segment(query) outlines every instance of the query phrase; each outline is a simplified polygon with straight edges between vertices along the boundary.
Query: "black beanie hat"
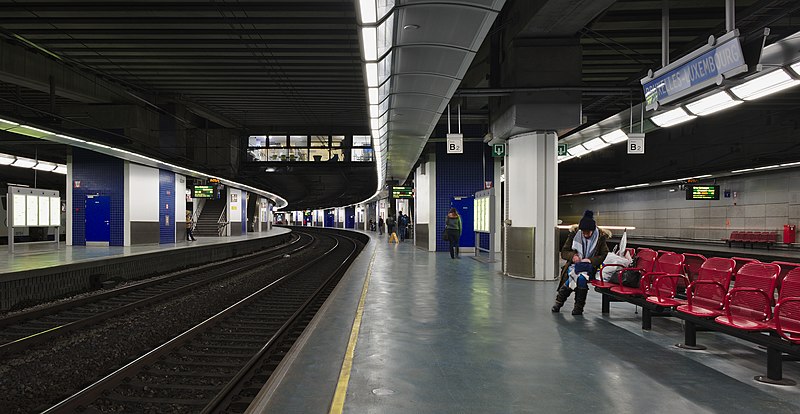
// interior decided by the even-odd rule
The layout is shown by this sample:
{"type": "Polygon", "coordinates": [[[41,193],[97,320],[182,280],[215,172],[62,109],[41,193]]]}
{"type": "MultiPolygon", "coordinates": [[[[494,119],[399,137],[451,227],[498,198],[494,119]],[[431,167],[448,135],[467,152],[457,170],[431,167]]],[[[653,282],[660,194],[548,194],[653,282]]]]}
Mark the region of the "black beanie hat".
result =
{"type": "Polygon", "coordinates": [[[596,229],[596,223],[593,217],[593,212],[589,210],[586,210],[583,217],[579,223],[579,230],[590,230],[592,231],[596,229]]]}

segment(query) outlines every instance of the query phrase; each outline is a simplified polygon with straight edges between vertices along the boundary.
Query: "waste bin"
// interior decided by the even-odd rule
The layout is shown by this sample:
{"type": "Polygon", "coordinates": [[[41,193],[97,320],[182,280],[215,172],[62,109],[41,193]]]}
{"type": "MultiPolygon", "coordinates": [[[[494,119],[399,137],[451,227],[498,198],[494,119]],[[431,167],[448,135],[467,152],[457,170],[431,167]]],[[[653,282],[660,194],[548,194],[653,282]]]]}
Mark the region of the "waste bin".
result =
{"type": "Polygon", "coordinates": [[[794,225],[790,225],[786,224],[788,225],[784,225],[784,229],[783,242],[787,244],[795,243],[796,231],[796,226],[794,225]]]}

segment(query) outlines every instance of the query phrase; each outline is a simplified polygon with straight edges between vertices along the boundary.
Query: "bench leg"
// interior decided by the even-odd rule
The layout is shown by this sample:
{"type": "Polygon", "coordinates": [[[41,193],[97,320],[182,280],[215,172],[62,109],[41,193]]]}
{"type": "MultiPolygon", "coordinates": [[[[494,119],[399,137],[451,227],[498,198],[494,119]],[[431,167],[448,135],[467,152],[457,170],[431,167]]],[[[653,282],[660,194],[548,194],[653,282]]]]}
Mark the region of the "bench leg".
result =
{"type": "Polygon", "coordinates": [[[642,307],[642,329],[645,330],[651,330],[652,324],[652,315],[651,310],[645,307],[642,307]]]}
{"type": "Polygon", "coordinates": [[[609,314],[610,312],[610,304],[611,300],[609,295],[603,294],[602,297],[602,304],[601,313],[604,314],[609,314]]]}
{"type": "Polygon", "coordinates": [[[759,375],[754,377],[755,380],[761,382],[776,385],[786,385],[791,386],[796,385],[795,381],[788,379],[782,377],[782,352],[773,348],[769,347],[767,349],[767,376],[759,375]]]}
{"type": "Polygon", "coordinates": [[[684,328],[685,336],[684,343],[675,344],[676,346],[683,349],[692,350],[704,350],[707,348],[701,345],[697,345],[696,340],[696,334],[697,330],[695,324],[689,321],[685,321],[684,328]]]}

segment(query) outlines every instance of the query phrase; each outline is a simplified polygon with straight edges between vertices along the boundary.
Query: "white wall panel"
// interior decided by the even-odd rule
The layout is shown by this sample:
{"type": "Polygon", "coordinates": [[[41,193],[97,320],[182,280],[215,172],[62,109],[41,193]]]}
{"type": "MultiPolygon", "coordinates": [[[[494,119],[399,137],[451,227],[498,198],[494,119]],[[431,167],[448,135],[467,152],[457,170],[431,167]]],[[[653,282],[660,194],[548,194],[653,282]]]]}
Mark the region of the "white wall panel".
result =
{"type": "Polygon", "coordinates": [[[129,175],[130,191],[130,220],[134,222],[159,222],[159,170],[157,169],[136,164],[130,163],[129,175]]]}

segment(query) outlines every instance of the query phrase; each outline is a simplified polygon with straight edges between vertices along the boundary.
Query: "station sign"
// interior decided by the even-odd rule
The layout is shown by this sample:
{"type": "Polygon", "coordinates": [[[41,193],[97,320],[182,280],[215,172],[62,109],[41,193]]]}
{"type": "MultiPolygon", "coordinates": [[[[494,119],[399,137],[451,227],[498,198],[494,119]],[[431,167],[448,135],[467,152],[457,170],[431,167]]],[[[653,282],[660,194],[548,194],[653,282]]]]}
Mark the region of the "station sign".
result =
{"type": "Polygon", "coordinates": [[[686,200],[720,200],[720,185],[690,185],[686,187],[686,200]]]}
{"type": "Polygon", "coordinates": [[[731,32],[715,40],[711,39],[709,43],[671,64],[640,80],[642,85],[648,110],[654,109],[660,106],[674,101],[707,87],[721,83],[723,79],[742,73],[748,69],[737,32],[731,32]]]}
{"type": "Polygon", "coordinates": [[[447,154],[463,154],[463,134],[447,134],[447,154]]]}
{"type": "Polygon", "coordinates": [[[504,144],[493,144],[492,147],[492,157],[504,157],[506,154],[506,145],[504,144]]]}
{"type": "Polygon", "coordinates": [[[413,187],[409,186],[391,186],[391,199],[409,199],[413,198],[413,187]]]}
{"type": "Polygon", "coordinates": [[[645,154],[645,134],[637,133],[628,133],[627,150],[627,154],[645,154]]]}

